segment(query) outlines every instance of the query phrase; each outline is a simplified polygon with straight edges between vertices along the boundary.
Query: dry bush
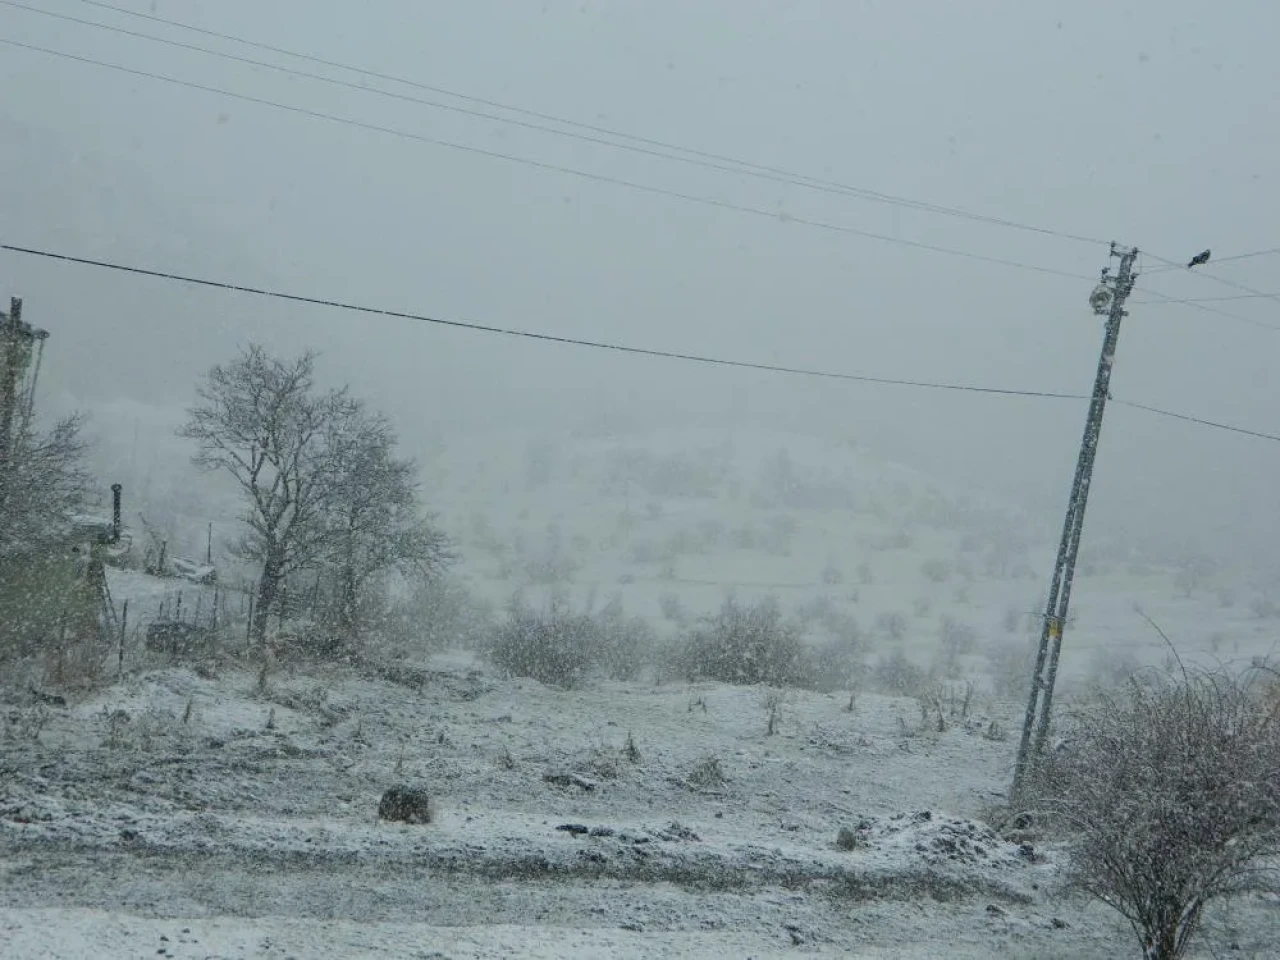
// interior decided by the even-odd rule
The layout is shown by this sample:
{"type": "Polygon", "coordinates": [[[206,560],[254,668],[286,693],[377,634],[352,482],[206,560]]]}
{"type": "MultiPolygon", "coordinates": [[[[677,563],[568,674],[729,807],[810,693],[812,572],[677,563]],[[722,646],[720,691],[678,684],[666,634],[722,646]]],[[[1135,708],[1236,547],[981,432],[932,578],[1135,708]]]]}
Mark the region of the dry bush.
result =
{"type": "Polygon", "coordinates": [[[899,612],[887,612],[879,615],[876,620],[876,627],[878,631],[896,641],[901,641],[905,636],[907,625],[906,618],[899,612]]]}
{"type": "Polygon", "coordinates": [[[709,680],[742,685],[770,684],[790,685],[803,680],[803,648],[799,627],[785,620],[777,600],[770,598],[746,606],[731,598],[726,600],[717,614],[707,618],[690,636],[683,655],[685,678],[692,681],[709,680]]]}
{"type": "Polygon", "coordinates": [[[953,671],[957,669],[961,657],[972,653],[977,643],[977,634],[973,627],[945,615],[939,625],[939,650],[943,664],[947,670],[953,671]]]}
{"type": "Polygon", "coordinates": [[[782,714],[783,708],[788,701],[784,690],[777,688],[765,688],[761,695],[761,705],[766,714],[766,736],[775,736],[782,714]]]}
{"type": "Polygon", "coordinates": [[[908,658],[902,650],[896,650],[877,664],[873,672],[873,682],[877,689],[884,693],[899,696],[915,696],[923,690],[928,679],[927,672],[908,658]]]}
{"type": "Polygon", "coordinates": [[[698,788],[709,789],[721,786],[727,782],[728,778],[718,757],[711,755],[696,764],[689,773],[686,779],[689,784],[698,788]]]}
{"type": "Polygon", "coordinates": [[[1035,805],[1049,814],[1051,824],[1065,836],[1071,856],[1071,874],[1076,886],[1121,913],[1134,929],[1147,960],[1173,960],[1183,955],[1200,925],[1205,907],[1216,900],[1277,885],[1274,858],[1280,850],[1280,703],[1266,700],[1259,681],[1271,677],[1254,669],[1237,675],[1221,670],[1135,677],[1117,692],[1097,692],[1068,715],[1068,746],[1044,761],[1030,788],[1035,805]]]}
{"type": "Polygon", "coordinates": [[[528,677],[553,686],[572,687],[586,677],[596,663],[598,650],[591,616],[573,612],[565,603],[554,601],[541,610],[534,609],[519,598],[509,606],[507,619],[499,626],[486,654],[495,665],[512,676],[528,677]]]}
{"type": "Polygon", "coordinates": [[[486,654],[494,664],[510,675],[528,677],[553,686],[572,687],[592,675],[604,675],[616,680],[631,680],[652,658],[656,637],[644,618],[625,616],[619,600],[613,600],[597,613],[573,611],[565,600],[553,600],[540,611],[517,599],[509,606],[507,619],[499,625],[486,654]]]}
{"type": "Polygon", "coordinates": [[[800,677],[796,684],[824,693],[853,688],[866,671],[861,645],[856,638],[834,638],[805,647],[800,677]]]}

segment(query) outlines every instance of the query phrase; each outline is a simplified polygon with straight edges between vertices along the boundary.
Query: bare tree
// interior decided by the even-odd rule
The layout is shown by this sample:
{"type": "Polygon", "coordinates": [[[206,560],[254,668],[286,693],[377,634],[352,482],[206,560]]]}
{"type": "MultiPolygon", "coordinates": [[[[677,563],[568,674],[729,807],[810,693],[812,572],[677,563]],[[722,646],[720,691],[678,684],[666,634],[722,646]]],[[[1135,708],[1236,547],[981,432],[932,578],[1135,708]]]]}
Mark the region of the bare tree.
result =
{"type": "Polygon", "coordinates": [[[309,352],[289,362],[271,357],[260,346],[250,345],[231,363],[212,367],[198,391],[198,403],[190,409],[187,423],[178,432],[199,446],[192,462],[205,469],[226,471],[239,485],[246,501],[245,534],[237,546],[237,553],[261,566],[250,636],[259,643],[265,637],[268,618],[280,600],[281,588],[290,574],[315,565],[324,555],[329,526],[325,512],[332,503],[340,475],[336,453],[346,443],[344,431],[357,416],[359,406],[344,390],[318,391],[314,381],[314,354],[309,352]]]}
{"type": "Polygon", "coordinates": [[[335,582],[336,617],[342,635],[353,642],[359,639],[363,618],[361,614],[370,586],[385,574],[395,571],[409,578],[432,581],[452,560],[449,540],[420,509],[415,463],[395,456],[396,436],[386,416],[358,408],[335,439],[333,489],[325,521],[327,527],[325,558],[335,582]]]}
{"type": "Polygon", "coordinates": [[[83,419],[76,415],[56,423],[46,432],[37,431],[26,416],[15,427],[5,457],[0,462],[0,660],[32,653],[57,633],[57,621],[66,615],[69,599],[84,592],[66,580],[72,568],[68,539],[74,515],[85,507],[92,481],[84,466],[85,442],[81,433],[83,419]]]}
{"type": "Polygon", "coordinates": [[[1098,693],[1071,714],[1068,745],[1045,763],[1034,788],[1042,804],[1069,836],[1073,877],[1079,887],[1125,916],[1138,936],[1145,960],[1173,960],[1183,955],[1200,924],[1205,907],[1215,900],[1262,887],[1280,849],[1280,700],[1259,696],[1256,670],[1239,675],[1221,671],[1185,673],[1179,678],[1135,677],[1117,693],[1098,693]]]}
{"type": "Polygon", "coordinates": [[[68,521],[85,504],[92,481],[83,463],[87,445],[82,435],[83,416],[75,415],[57,422],[46,432],[37,431],[26,418],[18,425],[9,453],[0,464],[0,539],[0,558],[20,549],[39,545],[64,533],[68,521]]]}

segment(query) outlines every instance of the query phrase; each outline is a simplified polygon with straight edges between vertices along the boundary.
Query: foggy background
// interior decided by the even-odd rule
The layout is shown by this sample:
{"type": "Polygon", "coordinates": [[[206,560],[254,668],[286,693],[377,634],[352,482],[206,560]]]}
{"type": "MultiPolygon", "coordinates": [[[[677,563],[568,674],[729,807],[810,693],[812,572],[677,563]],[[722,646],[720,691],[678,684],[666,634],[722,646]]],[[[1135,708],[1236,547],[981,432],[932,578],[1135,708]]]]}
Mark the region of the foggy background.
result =
{"type": "MultiPolygon", "coordinates": [[[[0,44],[0,241],[385,308],[629,345],[852,373],[1075,393],[1090,391],[1103,324],[1086,303],[1108,248],[724,173],[269,72],[0,5],[0,37],[443,140],[771,212],[754,216],[296,114],[0,44]],[[1077,280],[814,228],[797,217],[1077,274],[1077,280]]],[[[1126,244],[1181,262],[1208,246],[1217,258],[1278,246],[1280,129],[1274,122],[1280,9],[1267,2],[1012,3],[678,2],[471,3],[119,0],[122,6],[495,101],[864,188],[1126,244]]],[[[253,336],[280,353],[318,347],[324,376],[345,382],[393,415],[409,452],[420,455],[452,437],[512,427],[556,434],[595,424],[697,423],[725,430],[765,424],[863,444],[950,482],[1027,507],[1047,535],[1056,535],[1083,425],[1086,402],[982,396],[800,378],[634,357],[277,302],[0,253],[0,295],[25,297],[25,319],[52,332],[40,386],[45,408],[94,411],[93,431],[145,449],[181,449],[158,424],[179,416],[200,374],[253,336]]],[[[1107,413],[1088,526],[1174,551],[1196,547],[1246,563],[1272,565],[1280,523],[1275,487],[1280,445],[1112,406],[1107,413]]],[[[1280,332],[1181,305],[1140,304],[1151,291],[1170,298],[1230,296],[1240,291],[1175,269],[1140,277],[1119,346],[1114,396],[1272,433],[1278,428],[1274,369],[1280,332]]],[[[283,58],[68,0],[30,0],[30,6],[492,113],[495,109],[283,58]]],[[[1275,256],[1207,266],[1208,272],[1272,293],[1275,256]]],[[[1262,297],[1207,304],[1280,328],[1280,305],[1262,297]]]]}

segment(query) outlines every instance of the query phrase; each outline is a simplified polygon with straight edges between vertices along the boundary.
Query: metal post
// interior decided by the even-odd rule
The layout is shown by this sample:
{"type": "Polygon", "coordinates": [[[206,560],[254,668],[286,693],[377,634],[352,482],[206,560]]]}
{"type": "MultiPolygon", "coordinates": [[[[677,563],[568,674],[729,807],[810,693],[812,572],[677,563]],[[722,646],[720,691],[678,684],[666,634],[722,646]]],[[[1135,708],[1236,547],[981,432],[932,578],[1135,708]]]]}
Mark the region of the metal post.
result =
{"type": "Polygon", "coordinates": [[[1123,307],[1137,277],[1132,270],[1138,251],[1134,248],[1118,254],[1114,243],[1110,255],[1120,257],[1120,266],[1114,278],[1108,276],[1109,270],[1104,270],[1102,282],[1091,299],[1096,313],[1106,313],[1108,319],[1092,396],[1050,588],[1015,769],[1012,794],[1015,798],[1021,791],[1026,775],[1042,753],[1050,722],[1053,696],[1084,518],[1115,356],[1121,320],[1127,314],[1123,307]]]}

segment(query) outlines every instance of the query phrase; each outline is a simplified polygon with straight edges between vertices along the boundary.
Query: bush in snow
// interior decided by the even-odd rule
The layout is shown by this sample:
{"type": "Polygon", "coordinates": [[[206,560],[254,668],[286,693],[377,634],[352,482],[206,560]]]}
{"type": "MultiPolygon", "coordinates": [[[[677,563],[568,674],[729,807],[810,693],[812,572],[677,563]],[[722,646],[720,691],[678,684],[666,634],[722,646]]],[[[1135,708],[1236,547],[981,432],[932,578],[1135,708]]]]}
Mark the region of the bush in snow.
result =
{"type": "Polygon", "coordinates": [[[1217,900],[1257,890],[1275,875],[1265,868],[1280,851],[1280,711],[1266,697],[1256,669],[1238,675],[1221,670],[1136,678],[1114,694],[1096,694],[1068,715],[1070,749],[1055,752],[1033,779],[1031,800],[1049,813],[1067,841],[1075,885],[1126,917],[1149,960],[1173,960],[1183,955],[1200,925],[1205,907],[1217,900]]]}
{"type": "Polygon", "coordinates": [[[619,599],[614,599],[599,612],[575,612],[564,599],[554,599],[539,611],[517,597],[509,606],[506,620],[500,624],[487,651],[490,660],[503,671],[513,676],[528,677],[552,686],[571,687],[594,675],[605,675],[612,679],[631,680],[652,659],[655,637],[649,624],[640,617],[626,617],[619,599]]]}
{"type": "Polygon", "coordinates": [[[689,680],[713,680],[733,684],[752,685],[759,684],[790,685],[802,675],[802,645],[799,627],[784,620],[779,604],[773,597],[747,606],[729,597],[718,613],[705,619],[690,635],[683,656],[685,677],[689,680]]]}
{"type": "Polygon", "coordinates": [[[406,653],[438,650],[453,647],[468,649],[479,649],[491,634],[495,611],[489,602],[473,596],[460,579],[447,575],[414,584],[407,596],[393,604],[387,616],[382,637],[389,645],[406,653]]]}
{"type": "Polygon", "coordinates": [[[858,641],[845,638],[834,637],[828,640],[807,646],[804,652],[802,663],[802,675],[798,684],[823,693],[830,693],[840,690],[848,690],[858,685],[859,680],[865,672],[865,665],[858,641]]]}
{"type": "Polygon", "coordinates": [[[656,635],[648,621],[638,616],[627,616],[624,612],[620,597],[614,597],[593,619],[597,633],[596,660],[604,675],[613,680],[633,680],[645,666],[651,663],[656,646],[656,635]]]}
{"type": "Polygon", "coordinates": [[[901,613],[893,612],[887,612],[879,615],[876,621],[876,627],[881,633],[896,641],[900,641],[904,638],[907,624],[905,618],[901,613]]]}
{"type": "Polygon", "coordinates": [[[515,598],[509,606],[507,616],[497,629],[487,653],[491,661],[503,671],[513,676],[532,678],[552,686],[572,687],[588,675],[599,659],[599,642],[596,626],[590,615],[573,612],[563,600],[554,600],[541,610],[533,608],[521,598],[515,598]]]}
{"type": "Polygon", "coordinates": [[[945,582],[951,578],[951,568],[946,562],[936,559],[931,559],[923,562],[921,566],[921,573],[931,582],[940,584],[945,582]]]}
{"type": "Polygon", "coordinates": [[[884,693],[900,696],[917,696],[924,688],[928,679],[926,671],[908,658],[902,650],[896,650],[887,657],[877,663],[873,675],[875,686],[884,693]]]}
{"type": "Polygon", "coordinates": [[[973,628],[948,616],[944,616],[939,626],[939,643],[942,660],[948,669],[956,669],[960,657],[970,654],[976,646],[977,634],[973,628]]]}

